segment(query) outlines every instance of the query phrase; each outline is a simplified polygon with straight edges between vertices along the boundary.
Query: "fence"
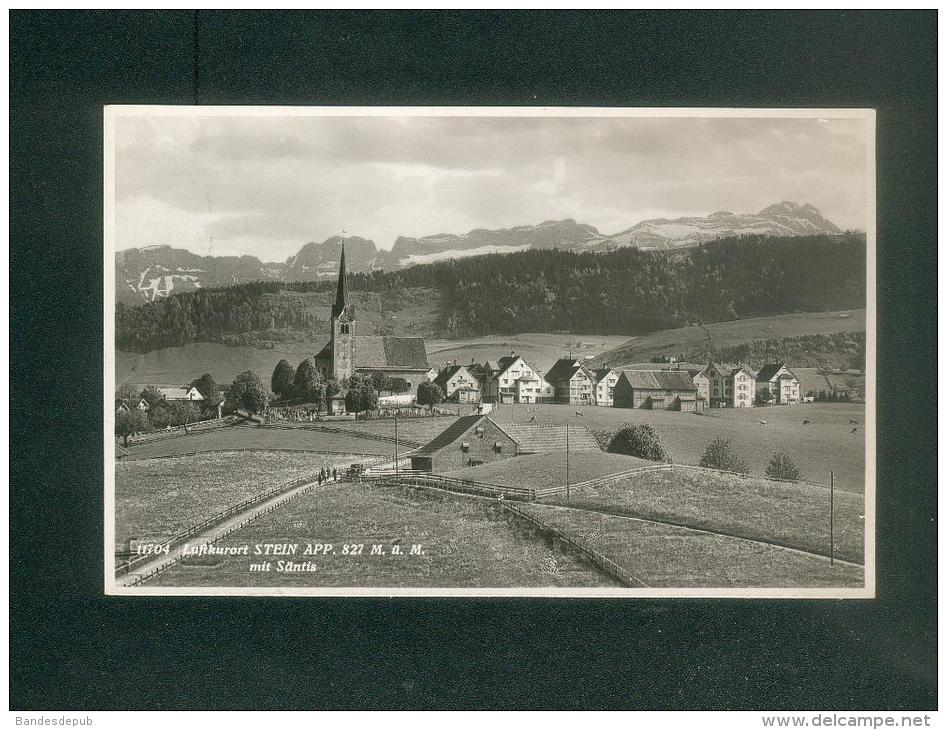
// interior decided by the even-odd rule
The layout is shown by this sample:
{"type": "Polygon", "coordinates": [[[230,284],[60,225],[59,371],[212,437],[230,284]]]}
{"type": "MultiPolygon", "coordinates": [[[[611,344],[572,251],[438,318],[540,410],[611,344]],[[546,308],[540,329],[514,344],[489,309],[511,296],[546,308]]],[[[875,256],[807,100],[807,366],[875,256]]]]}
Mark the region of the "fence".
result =
{"type": "Polygon", "coordinates": [[[476,496],[501,497],[533,502],[535,498],[535,490],[531,489],[505,486],[473,481],[416,471],[399,471],[396,478],[394,470],[373,470],[366,475],[366,479],[382,482],[395,482],[401,485],[432,488],[476,496]]]}
{"type": "Polygon", "coordinates": [[[502,507],[513,515],[529,522],[542,531],[550,534],[558,540],[570,546],[588,559],[601,570],[611,577],[628,587],[650,587],[646,583],[633,575],[628,571],[601,553],[582,541],[570,536],[536,516],[516,505],[503,502],[502,507]]]}
{"type": "MultiPolygon", "coordinates": [[[[178,546],[186,540],[225,520],[273,497],[301,486],[315,482],[318,478],[318,474],[314,474],[285,483],[230,507],[188,528],[161,545],[162,549],[168,551],[178,546]]],[[[153,554],[136,556],[118,564],[116,568],[116,576],[127,574],[135,565],[155,559],[153,554]]],[[[282,505],[285,500],[276,503],[282,505]]],[[[268,509],[263,512],[273,511],[268,509]]]]}
{"type": "MultiPolygon", "coordinates": [[[[290,429],[302,429],[361,438],[395,444],[397,440],[392,436],[353,429],[348,429],[339,427],[309,424],[300,425],[296,426],[279,423],[266,423],[265,428],[290,429]]],[[[398,438],[396,444],[410,448],[417,448],[423,445],[422,443],[406,439],[398,438]]]]}
{"type": "MultiPolygon", "coordinates": [[[[647,472],[673,469],[671,464],[656,464],[637,467],[632,469],[568,485],[569,490],[603,486],[626,479],[633,476],[647,472]]],[[[539,499],[560,494],[566,493],[567,489],[565,485],[535,490],[536,498],[539,499]]]]}
{"type": "Polygon", "coordinates": [[[310,449],[254,448],[238,448],[212,449],[155,456],[141,459],[126,458],[125,461],[136,461],[156,459],[163,459],[182,458],[210,454],[239,453],[277,453],[308,454],[332,456],[343,456],[357,458],[364,463],[381,462],[388,460],[389,456],[373,454],[361,454],[349,452],[310,449]]]}
{"type": "Polygon", "coordinates": [[[187,425],[187,430],[183,425],[174,427],[169,430],[164,430],[146,433],[134,438],[129,437],[129,447],[182,436],[188,434],[207,431],[216,428],[230,425],[237,420],[230,416],[220,419],[215,419],[204,421],[198,421],[187,425]]]}

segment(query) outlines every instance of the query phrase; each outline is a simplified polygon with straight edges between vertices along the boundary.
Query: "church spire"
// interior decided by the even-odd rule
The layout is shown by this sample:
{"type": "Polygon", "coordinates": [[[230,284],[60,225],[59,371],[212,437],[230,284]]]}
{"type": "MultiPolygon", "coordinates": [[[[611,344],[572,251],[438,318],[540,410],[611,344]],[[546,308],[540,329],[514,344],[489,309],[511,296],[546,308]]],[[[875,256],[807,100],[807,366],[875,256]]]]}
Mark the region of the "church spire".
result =
{"type": "Polygon", "coordinates": [[[347,306],[347,291],[344,241],[343,237],[342,244],[336,301],[331,310],[331,314],[332,318],[340,316],[347,306]]]}

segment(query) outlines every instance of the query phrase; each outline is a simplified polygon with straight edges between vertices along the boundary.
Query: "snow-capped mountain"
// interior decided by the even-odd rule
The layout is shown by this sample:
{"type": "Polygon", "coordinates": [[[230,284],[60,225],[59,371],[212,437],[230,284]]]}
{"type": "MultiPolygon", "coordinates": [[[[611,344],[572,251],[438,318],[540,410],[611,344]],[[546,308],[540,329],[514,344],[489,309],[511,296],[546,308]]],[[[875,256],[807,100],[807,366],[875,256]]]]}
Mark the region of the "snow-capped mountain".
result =
{"type": "Polygon", "coordinates": [[[809,204],[802,205],[787,201],[768,206],[756,214],[738,214],[722,211],[703,217],[685,217],[674,219],[655,219],[643,221],[621,233],[606,238],[594,246],[592,250],[603,250],[628,246],[634,246],[642,250],[671,249],[689,247],[709,240],[745,235],[789,236],[840,233],[839,228],[823,217],[815,207],[809,204]]]}
{"type": "MultiPolygon", "coordinates": [[[[440,234],[418,238],[399,237],[390,251],[379,249],[372,240],[348,236],[345,241],[347,269],[351,272],[391,270],[463,257],[541,249],[599,252],[631,246],[644,250],[670,250],[694,246],[706,241],[749,234],[779,236],[836,234],[841,231],[813,206],[784,201],[769,206],[754,214],[714,213],[709,216],[646,220],[618,234],[605,236],[592,226],[568,219],[498,230],[476,229],[465,234],[440,234]]],[[[321,243],[309,242],[283,263],[265,263],[252,256],[198,256],[186,250],[163,245],[121,251],[116,254],[116,300],[131,303],[151,301],[178,291],[262,280],[309,281],[337,276],[340,239],[337,235],[321,243]]]]}

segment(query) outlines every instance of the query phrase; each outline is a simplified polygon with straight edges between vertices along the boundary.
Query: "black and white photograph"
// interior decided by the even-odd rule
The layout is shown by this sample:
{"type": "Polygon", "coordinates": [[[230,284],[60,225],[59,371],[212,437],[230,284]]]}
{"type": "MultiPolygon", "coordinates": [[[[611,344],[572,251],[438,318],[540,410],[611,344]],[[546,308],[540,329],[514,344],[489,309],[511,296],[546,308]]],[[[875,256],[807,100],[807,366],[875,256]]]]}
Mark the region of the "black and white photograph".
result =
{"type": "Polygon", "coordinates": [[[875,114],[869,109],[107,106],[104,110],[105,588],[111,594],[138,595],[864,598],[874,596],[875,114]]]}

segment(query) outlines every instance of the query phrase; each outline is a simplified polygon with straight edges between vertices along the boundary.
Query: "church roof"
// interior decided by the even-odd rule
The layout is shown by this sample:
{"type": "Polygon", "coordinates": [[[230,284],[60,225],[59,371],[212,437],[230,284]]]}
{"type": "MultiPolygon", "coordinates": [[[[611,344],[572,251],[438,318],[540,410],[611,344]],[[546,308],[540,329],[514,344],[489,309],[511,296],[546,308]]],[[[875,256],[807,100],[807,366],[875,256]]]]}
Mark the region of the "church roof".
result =
{"type": "Polygon", "coordinates": [[[406,337],[367,335],[357,335],[354,340],[355,360],[354,365],[356,369],[370,369],[391,368],[429,370],[429,365],[423,337],[406,337]]]}
{"type": "Polygon", "coordinates": [[[347,291],[344,243],[342,244],[336,300],[331,310],[331,317],[337,317],[345,311],[347,304],[347,291]]]}

